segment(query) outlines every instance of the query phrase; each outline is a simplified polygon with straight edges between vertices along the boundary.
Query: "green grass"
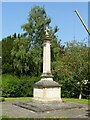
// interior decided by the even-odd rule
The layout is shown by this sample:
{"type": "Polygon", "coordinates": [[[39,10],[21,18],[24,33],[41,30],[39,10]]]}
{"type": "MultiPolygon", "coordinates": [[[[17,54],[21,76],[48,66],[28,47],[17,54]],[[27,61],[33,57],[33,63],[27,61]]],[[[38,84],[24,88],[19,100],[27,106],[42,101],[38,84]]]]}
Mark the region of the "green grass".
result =
{"type": "Polygon", "coordinates": [[[32,97],[18,97],[14,98],[10,97],[12,98],[5,98],[5,101],[10,101],[23,100],[32,100],[32,97]]]}
{"type": "MultiPolygon", "coordinates": [[[[88,104],[86,105],[90,104],[90,101],[89,103],[88,99],[81,99],[81,100],[74,98],[62,98],[63,101],[71,102],[83,104],[88,104]]],[[[12,98],[5,98],[5,101],[10,101],[23,100],[32,100],[32,97],[18,97],[14,98],[10,97],[12,98]]]]}
{"type": "Polygon", "coordinates": [[[50,116],[47,118],[52,118],[57,119],[55,118],[59,119],[60,118],[61,119],[62,117],[62,120],[67,120],[69,119],[63,116],[50,116]]]}
{"type": "Polygon", "coordinates": [[[14,117],[6,115],[2,115],[1,117],[0,115],[0,120],[10,120],[10,118],[14,118],[14,117]]]}
{"type": "MultiPolygon", "coordinates": [[[[67,120],[69,119],[62,116],[50,116],[43,119],[46,120],[53,120],[57,119],[60,120],[58,119],[63,120],[67,120]]],[[[16,117],[6,115],[2,115],[1,117],[0,115],[0,120],[15,120],[12,118],[14,118],[16,117]],[[10,118],[11,118],[11,119],[10,119],[10,118]]],[[[18,120],[36,120],[33,118],[16,118],[18,120]]],[[[37,120],[42,120],[42,118],[38,118],[37,120]]]]}
{"type": "Polygon", "coordinates": [[[71,102],[83,104],[88,104],[86,105],[90,104],[90,102],[86,99],[82,99],[70,98],[62,98],[63,101],[71,102]]]}
{"type": "Polygon", "coordinates": [[[0,115],[0,120],[32,120],[30,119],[34,120],[34,118],[18,118],[11,116],[6,115],[2,115],[1,117],[0,115]]]}

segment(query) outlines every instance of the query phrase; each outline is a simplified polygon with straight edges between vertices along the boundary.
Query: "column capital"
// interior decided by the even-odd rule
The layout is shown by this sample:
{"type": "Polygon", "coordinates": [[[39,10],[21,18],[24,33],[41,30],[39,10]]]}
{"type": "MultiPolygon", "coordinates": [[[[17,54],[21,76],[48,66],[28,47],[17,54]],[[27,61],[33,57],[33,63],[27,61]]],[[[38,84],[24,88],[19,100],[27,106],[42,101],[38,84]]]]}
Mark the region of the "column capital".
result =
{"type": "Polygon", "coordinates": [[[51,37],[49,36],[45,36],[44,41],[51,41],[51,37]]]}

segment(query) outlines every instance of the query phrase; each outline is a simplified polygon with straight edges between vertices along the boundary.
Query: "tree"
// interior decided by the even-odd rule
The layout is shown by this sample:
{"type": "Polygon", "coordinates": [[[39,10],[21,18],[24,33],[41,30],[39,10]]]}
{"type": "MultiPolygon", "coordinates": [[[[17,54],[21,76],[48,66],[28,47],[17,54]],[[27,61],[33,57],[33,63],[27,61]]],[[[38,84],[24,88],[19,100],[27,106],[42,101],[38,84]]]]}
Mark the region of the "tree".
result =
{"type": "Polygon", "coordinates": [[[0,75],[2,72],[2,41],[0,41],[0,75]]]}
{"type": "Polygon", "coordinates": [[[67,87],[65,88],[69,90],[67,91],[72,91],[72,93],[69,93],[73,95],[71,96],[77,96],[74,94],[78,94],[79,91],[79,99],[83,98],[82,97],[83,94],[84,94],[84,88],[86,87],[87,90],[87,83],[84,81],[88,80],[88,74],[89,76],[88,67],[88,48],[84,43],[80,42],[79,42],[73,41],[75,42],[68,43],[65,49],[65,53],[61,59],[60,61],[59,59],[55,65],[55,72],[59,74],[57,75],[61,77],[57,77],[61,79],[63,78],[64,80],[65,81],[61,80],[62,84],[63,84],[67,87]],[[66,80],[66,84],[65,82],[66,80]]]}
{"type": "Polygon", "coordinates": [[[29,13],[28,18],[28,23],[23,25],[22,28],[25,32],[24,34],[29,37],[30,43],[31,46],[36,43],[38,43],[39,46],[42,46],[44,35],[44,30],[46,26],[50,26],[49,25],[51,21],[51,20],[47,15],[44,8],[40,8],[39,6],[34,6],[36,7],[33,7],[29,13]]]}
{"type": "Polygon", "coordinates": [[[15,34],[11,36],[11,35],[3,39],[2,40],[2,56],[3,60],[2,61],[2,73],[12,73],[13,72],[13,68],[12,64],[13,60],[11,56],[11,51],[13,47],[13,42],[15,38],[16,40],[16,33],[13,33],[15,34]]]}
{"type": "Polygon", "coordinates": [[[25,37],[20,37],[22,38],[16,38],[14,41],[13,48],[11,52],[11,54],[13,59],[13,63],[14,71],[16,72],[13,72],[19,76],[25,73],[27,74],[27,71],[29,71],[29,65],[30,67],[29,62],[30,61],[32,61],[30,57],[29,47],[28,44],[28,39],[27,41],[25,37]]]}
{"type": "Polygon", "coordinates": [[[88,48],[84,43],[78,42],[73,42],[75,43],[71,43],[68,45],[68,49],[67,53],[69,57],[67,60],[68,64],[70,68],[70,71],[72,71],[74,81],[73,79],[73,81],[75,84],[79,92],[79,99],[83,98],[82,97],[83,91],[83,89],[85,85],[85,80],[88,80],[88,48]]]}
{"type": "MultiPolygon", "coordinates": [[[[44,31],[47,25],[48,27],[51,21],[51,20],[47,15],[44,8],[40,8],[39,6],[35,6],[34,9],[33,7],[29,13],[28,19],[28,23],[23,25],[22,28],[25,31],[21,37],[22,38],[18,37],[19,38],[14,41],[14,45],[12,51],[12,55],[14,60],[13,63],[15,69],[13,70],[19,75],[24,74],[28,74],[32,76],[35,75],[35,76],[39,76],[41,75],[42,67],[42,62],[43,40],[45,36],[45,32],[44,31]]],[[[54,54],[53,51],[54,53],[53,47],[54,49],[57,45],[59,49],[59,51],[55,53],[57,54],[60,50],[60,44],[61,43],[57,42],[57,36],[56,38],[55,34],[58,30],[58,28],[56,25],[54,29],[53,30],[50,26],[50,34],[52,38],[52,54],[54,54]]],[[[52,60],[53,60],[56,58],[52,56],[52,60]]]]}

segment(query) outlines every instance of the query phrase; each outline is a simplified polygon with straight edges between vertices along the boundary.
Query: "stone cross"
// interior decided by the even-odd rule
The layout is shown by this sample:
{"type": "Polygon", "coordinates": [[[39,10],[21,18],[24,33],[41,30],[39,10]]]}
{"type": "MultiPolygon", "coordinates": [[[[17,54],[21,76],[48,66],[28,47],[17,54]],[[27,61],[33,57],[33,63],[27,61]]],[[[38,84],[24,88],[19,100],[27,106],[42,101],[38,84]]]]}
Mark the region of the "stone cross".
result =
{"type": "Polygon", "coordinates": [[[45,30],[45,35],[49,35],[49,32],[50,30],[47,26],[45,30]]]}
{"type": "Polygon", "coordinates": [[[35,83],[34,86],[34,100],[41,101],[45,102],[45,103],[49,101],[62,101],[61,98],[61,84],[60,86],[57,82],[53,81],[53,76],[51,72],[51,56],[50,45],[51,39],[49,35],[49,33],[50,29],[47,27],[46,26],[45,33],[45,37],[43,45],[43,72],[41,76],[41,80],[35,83]]]}
{"type": "Polygon", "coordinates": [[[43,54],[43,73],[51,73],[51,57],[50,44],[49,33],[48,33],[50,30],[47,26],[45,32],[47,33],[45,35],[49,37],[44,41],[43,54]]]}

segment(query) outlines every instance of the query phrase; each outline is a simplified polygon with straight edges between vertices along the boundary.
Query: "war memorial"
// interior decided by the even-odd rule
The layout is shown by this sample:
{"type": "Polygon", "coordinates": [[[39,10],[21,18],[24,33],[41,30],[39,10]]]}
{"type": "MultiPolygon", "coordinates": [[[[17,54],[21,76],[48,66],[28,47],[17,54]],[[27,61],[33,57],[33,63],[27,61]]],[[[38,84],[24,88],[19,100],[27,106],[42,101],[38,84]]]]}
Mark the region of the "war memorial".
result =
{"type": "Polygon", "coordinates": [[[43,46],[43,72],[41,76],[41,80],[37,82],[33,85],[33,97],[31,101],[25,102],[21,102],[13,103],[13,105],[17,105],[16,106],[36,112],[42,112],[58,110],[67,109],[78,108],[82,108],[82,105],[70,102],[66,102],[62,101],[61,96],[61,85],[53,80],[53,76],[51,72],[51,58],[50,43],[51,45],[50,41],[52,40],[49,34],[49,28],[47,27],[46,26],[45,35],[43,46]]]}

